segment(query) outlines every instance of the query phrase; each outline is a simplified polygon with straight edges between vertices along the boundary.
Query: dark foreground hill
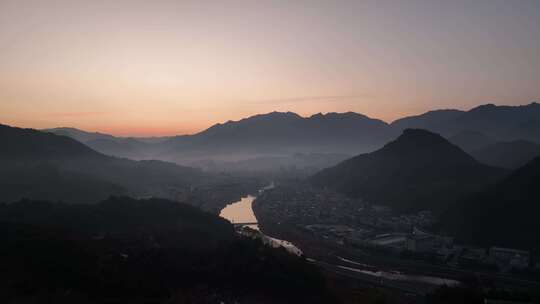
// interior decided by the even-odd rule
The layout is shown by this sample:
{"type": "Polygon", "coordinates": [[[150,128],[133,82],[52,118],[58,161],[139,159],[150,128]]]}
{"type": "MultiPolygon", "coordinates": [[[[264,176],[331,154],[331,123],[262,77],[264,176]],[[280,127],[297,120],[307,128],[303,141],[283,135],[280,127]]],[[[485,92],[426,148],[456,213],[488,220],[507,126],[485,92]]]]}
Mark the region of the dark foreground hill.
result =
{"type": "Polygon", "coordinates": [[[374,152],[360,155],[345,161],[334,167],[323,170],[312,177],[311,181],[316,185],[333,189],[354,197],[358,197],[373,203],[387,205],[404,212],[425,209],[440,212],[463,195],[487,185],[503,176],[505,170],[483,165],[457,147],[439,135],[431,132],[419,129],[406,129],[400,137],[374,152]]]}
{"type": "Polygon", "coordinates": [[[64,200],[72,202],[94,202],[107,197],[112,194],[128,194],[136,196],[151,196],[170,197],[175,189],[188,186],[201,178],[202,174],[197,170],[159,161],[135,161],[107,156],[97,152],[71,138],[30,129],[23,129],[0,125],[0,141],[2,145],[0,152],[0,163],[2,167],[2,173],[0,177],[0,201],[11,201],[23,198],[30,198],[54,200],[64,200]]]}
{"type": "Polygon", "coordinates": [[[513,172],[509,177],[480,193],[463,200],[451,208],[444,214],[442,223],[445,230],[465,242],[485,245],[514,247],[526,249],[540,249],[540,222],[538,217],[540,213],[540,156],[513,172]]]}
{"type": "Polygon", "coordinates": [[[282,250],[265,247],[258,241],[239,238],[227,221],[189,206],[164,200],[136,200],[118,196],[96,204],[80,205],[34,201],[22,201],[10,204],[0,204],[0,235],[3,243],[1,248],[0,301],[6,303],[237,303],[332,303],[320,273],[303,259],[289,254],[282,250]]]}

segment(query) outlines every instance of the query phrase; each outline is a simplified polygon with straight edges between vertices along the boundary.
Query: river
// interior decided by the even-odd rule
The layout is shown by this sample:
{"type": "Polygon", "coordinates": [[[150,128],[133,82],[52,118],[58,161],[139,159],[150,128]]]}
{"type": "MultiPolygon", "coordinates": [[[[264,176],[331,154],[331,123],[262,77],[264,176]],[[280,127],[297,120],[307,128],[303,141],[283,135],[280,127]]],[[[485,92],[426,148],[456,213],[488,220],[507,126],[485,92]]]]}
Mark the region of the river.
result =
{"type": "MultiPolygon", "coordinates": [[[[251,195],[242,198],[238,201],[228,205],[220,211],[220,217],[224,218],[228,220],[233,224],[240,223],[258,223],[252,208],[252,204],[256,197],[251,195]]],[[[258,224],[252,224],[247,226],[254,229],[259,230],[258,224]]]]}
{"type": "MultiPolygon", "coordinates": [[[[273,247],[282,247],[291,253],[301,256],[303,254],[301,250],[289,241],[279,239],[268,236],[263,233],[260,230],[258,226],[258,222],[252,207],[253,202],[257,197],[252,195],[247,195],[238,201],[228,205],[220,211],[220,217],[227,219],[233,224],[250,223],[246,225],[242,225],[253,229],[259,231],[258,235],[259,235],[264,243],[266,243],[273,247]]],[[[273,183],[258,191],[260,193],[273,188],[274,184],[273,183]]]]}

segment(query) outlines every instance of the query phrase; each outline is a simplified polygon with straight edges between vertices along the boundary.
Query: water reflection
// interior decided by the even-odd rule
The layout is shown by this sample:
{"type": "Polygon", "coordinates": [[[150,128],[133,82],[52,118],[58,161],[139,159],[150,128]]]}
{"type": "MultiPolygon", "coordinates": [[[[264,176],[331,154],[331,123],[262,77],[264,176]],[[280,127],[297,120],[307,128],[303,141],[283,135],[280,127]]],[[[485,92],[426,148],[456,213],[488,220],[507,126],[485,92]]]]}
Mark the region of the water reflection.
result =
{"type": "MultiPolygon", "coordinates": [[[[233,224],[238,223],[258,223],[254,213],[252,209],[252,204],[256,197],[249,194],[248,196],[241,199],[241,200],[227,206],[220,211],[220,216],[228,220],[233,224]]],[[[251,228],[259,230],[258,225],[247,225],[251,228]]]]}
{"type": "MultiPolygon", "coordinates": [[[[250,223],[247,225],[242,225],[258,231],[257,237],[261,238],[263,242],[273,247],[282,247],[291,253],[301,256],[303,252],[293,244],[287,241],[274,238],[264,235],[260,230],[257,224],[252,224],[258,222],[253,211],[252,206],[253,202],[256,198],[255,196],[249,195],[240,200],[227,206],[220,211],[220,216],[228,220],[233,224],[246,223],[250,223]]],[[[274,184],[273,183],[258,191],[260,193],[273,188],[274,184]]]]}

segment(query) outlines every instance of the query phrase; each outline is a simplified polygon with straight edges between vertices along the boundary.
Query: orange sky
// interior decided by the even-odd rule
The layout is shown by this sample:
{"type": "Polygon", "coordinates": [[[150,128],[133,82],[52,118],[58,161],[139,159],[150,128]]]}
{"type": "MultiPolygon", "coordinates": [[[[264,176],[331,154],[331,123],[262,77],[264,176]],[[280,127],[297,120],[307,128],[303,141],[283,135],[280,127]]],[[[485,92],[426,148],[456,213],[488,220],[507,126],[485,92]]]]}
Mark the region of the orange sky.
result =
{"type": "Polygon", "coordinates": [[[540,99],[540,60],[539,1],[512,2],[502,0],[412,1],[301,1],[156,1],[0,0],[0,123],[37,128],[66,126],[121,135],[171,135],[197,132],[215,123],[273,111],[293,111],[305,116],[320,112],[354,111],[387,121],[437,108],[454,108],[467,109],[483,103],[522,104],[540,99]]]}

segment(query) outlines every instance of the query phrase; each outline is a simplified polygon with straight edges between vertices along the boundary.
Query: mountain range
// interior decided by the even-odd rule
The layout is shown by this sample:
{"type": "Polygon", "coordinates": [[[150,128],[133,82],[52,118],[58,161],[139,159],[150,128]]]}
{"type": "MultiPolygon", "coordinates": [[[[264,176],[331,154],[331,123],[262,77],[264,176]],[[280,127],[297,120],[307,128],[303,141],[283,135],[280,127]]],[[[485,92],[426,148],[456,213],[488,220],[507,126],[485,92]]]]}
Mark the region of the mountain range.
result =
{"type": "Polygon", "coordinates": [[[504,141],[521,139],[536,142],[540,141],[540,103],[533,102],[527,105],[517,106],[497,106],[493,104],[488,104],[479,106],[467,111],[450,110],[432,111],[419,115],[398,120],[392,123],[393,127],[405,128],[423,128],[440,134],[448,138],[464,131],[473,131],[481,133],[498,141],[504,141]]]}
{"type": "Polygon", "coordinates": [[[152,144],[156,144],[167,140],[169,137],[156,137],[146,138],[142,137],[138,138],[128,137],[117,137],[112,135],[96,132],[88,132],[74,128],[64,127],[60,128],[44,129],[42,131],[64,136],[70,137],[90,147],[95,150],[111,156],[124,157],[138,160],[152,158],[145,153],[151,151],[152,144]]]}
{"type": "Polygon", "coordinates": [[[382,143],[389,135],[386,123],[360,114],[350,112],[346,113],[340,113],[318,114],[305,118],[290,112],[285,113],[273,112],[265,115],[258,115],[237,121],[230,121],[224,124],[217,124],[202,132],[188,137],[184,136],[172,138],[166,142],[173,149],[192,149],[196,151],[212,148],[218,149],[223,152],[234,152],[241,150],[248,152],[267,152],[283,153],[301,151],[308,148],[310,152],[332,152],[349,151],[353,149],[369,149],[382,143]]]}
{"type": "MultiPolygon", "coordinates": [[[[69,136],[104,154],[135,159],[156,159],[216,170],[242,170],[246,161],[251,164],[250,168],[263,170],[268,167],[268,159],[276,159],[275,165],[270,167],[280,167],[280,164],[294,162],[294,154],[316,154],[320,156],[328,155],[328,160],[316,163],[305,163],[305,167],[313,167],[322,169],[321,164],[335,165],[336,155],[342,155],[341,160],[360,153],[372,152],[398,136],[406,128],[421,128],[440,134],[469,153],[499,142],[527,141],[533,143],[540,143],[540,104],[532,103],[524,106],[498,106],[490,104],[479,106],[467,111],[449,109],[430,111],[420,115],[407,117],[389,123],[353,112],[320,114],[304,117],[291,112],[275,112],[253,116],[244,119],[217,124],[199,133],[160,138],[123,138],[100,133],[92,133],[70,128],[47,129],[46,131],[69,136]],[[256,163],[261,159],[266,165],[257,168],[256,163]]],[[[509,161],[511,166],[530,160],[527,156],[524,160],[509,161]]],[[[517,150],[523,146],[516,145],[517,150]]]]}

